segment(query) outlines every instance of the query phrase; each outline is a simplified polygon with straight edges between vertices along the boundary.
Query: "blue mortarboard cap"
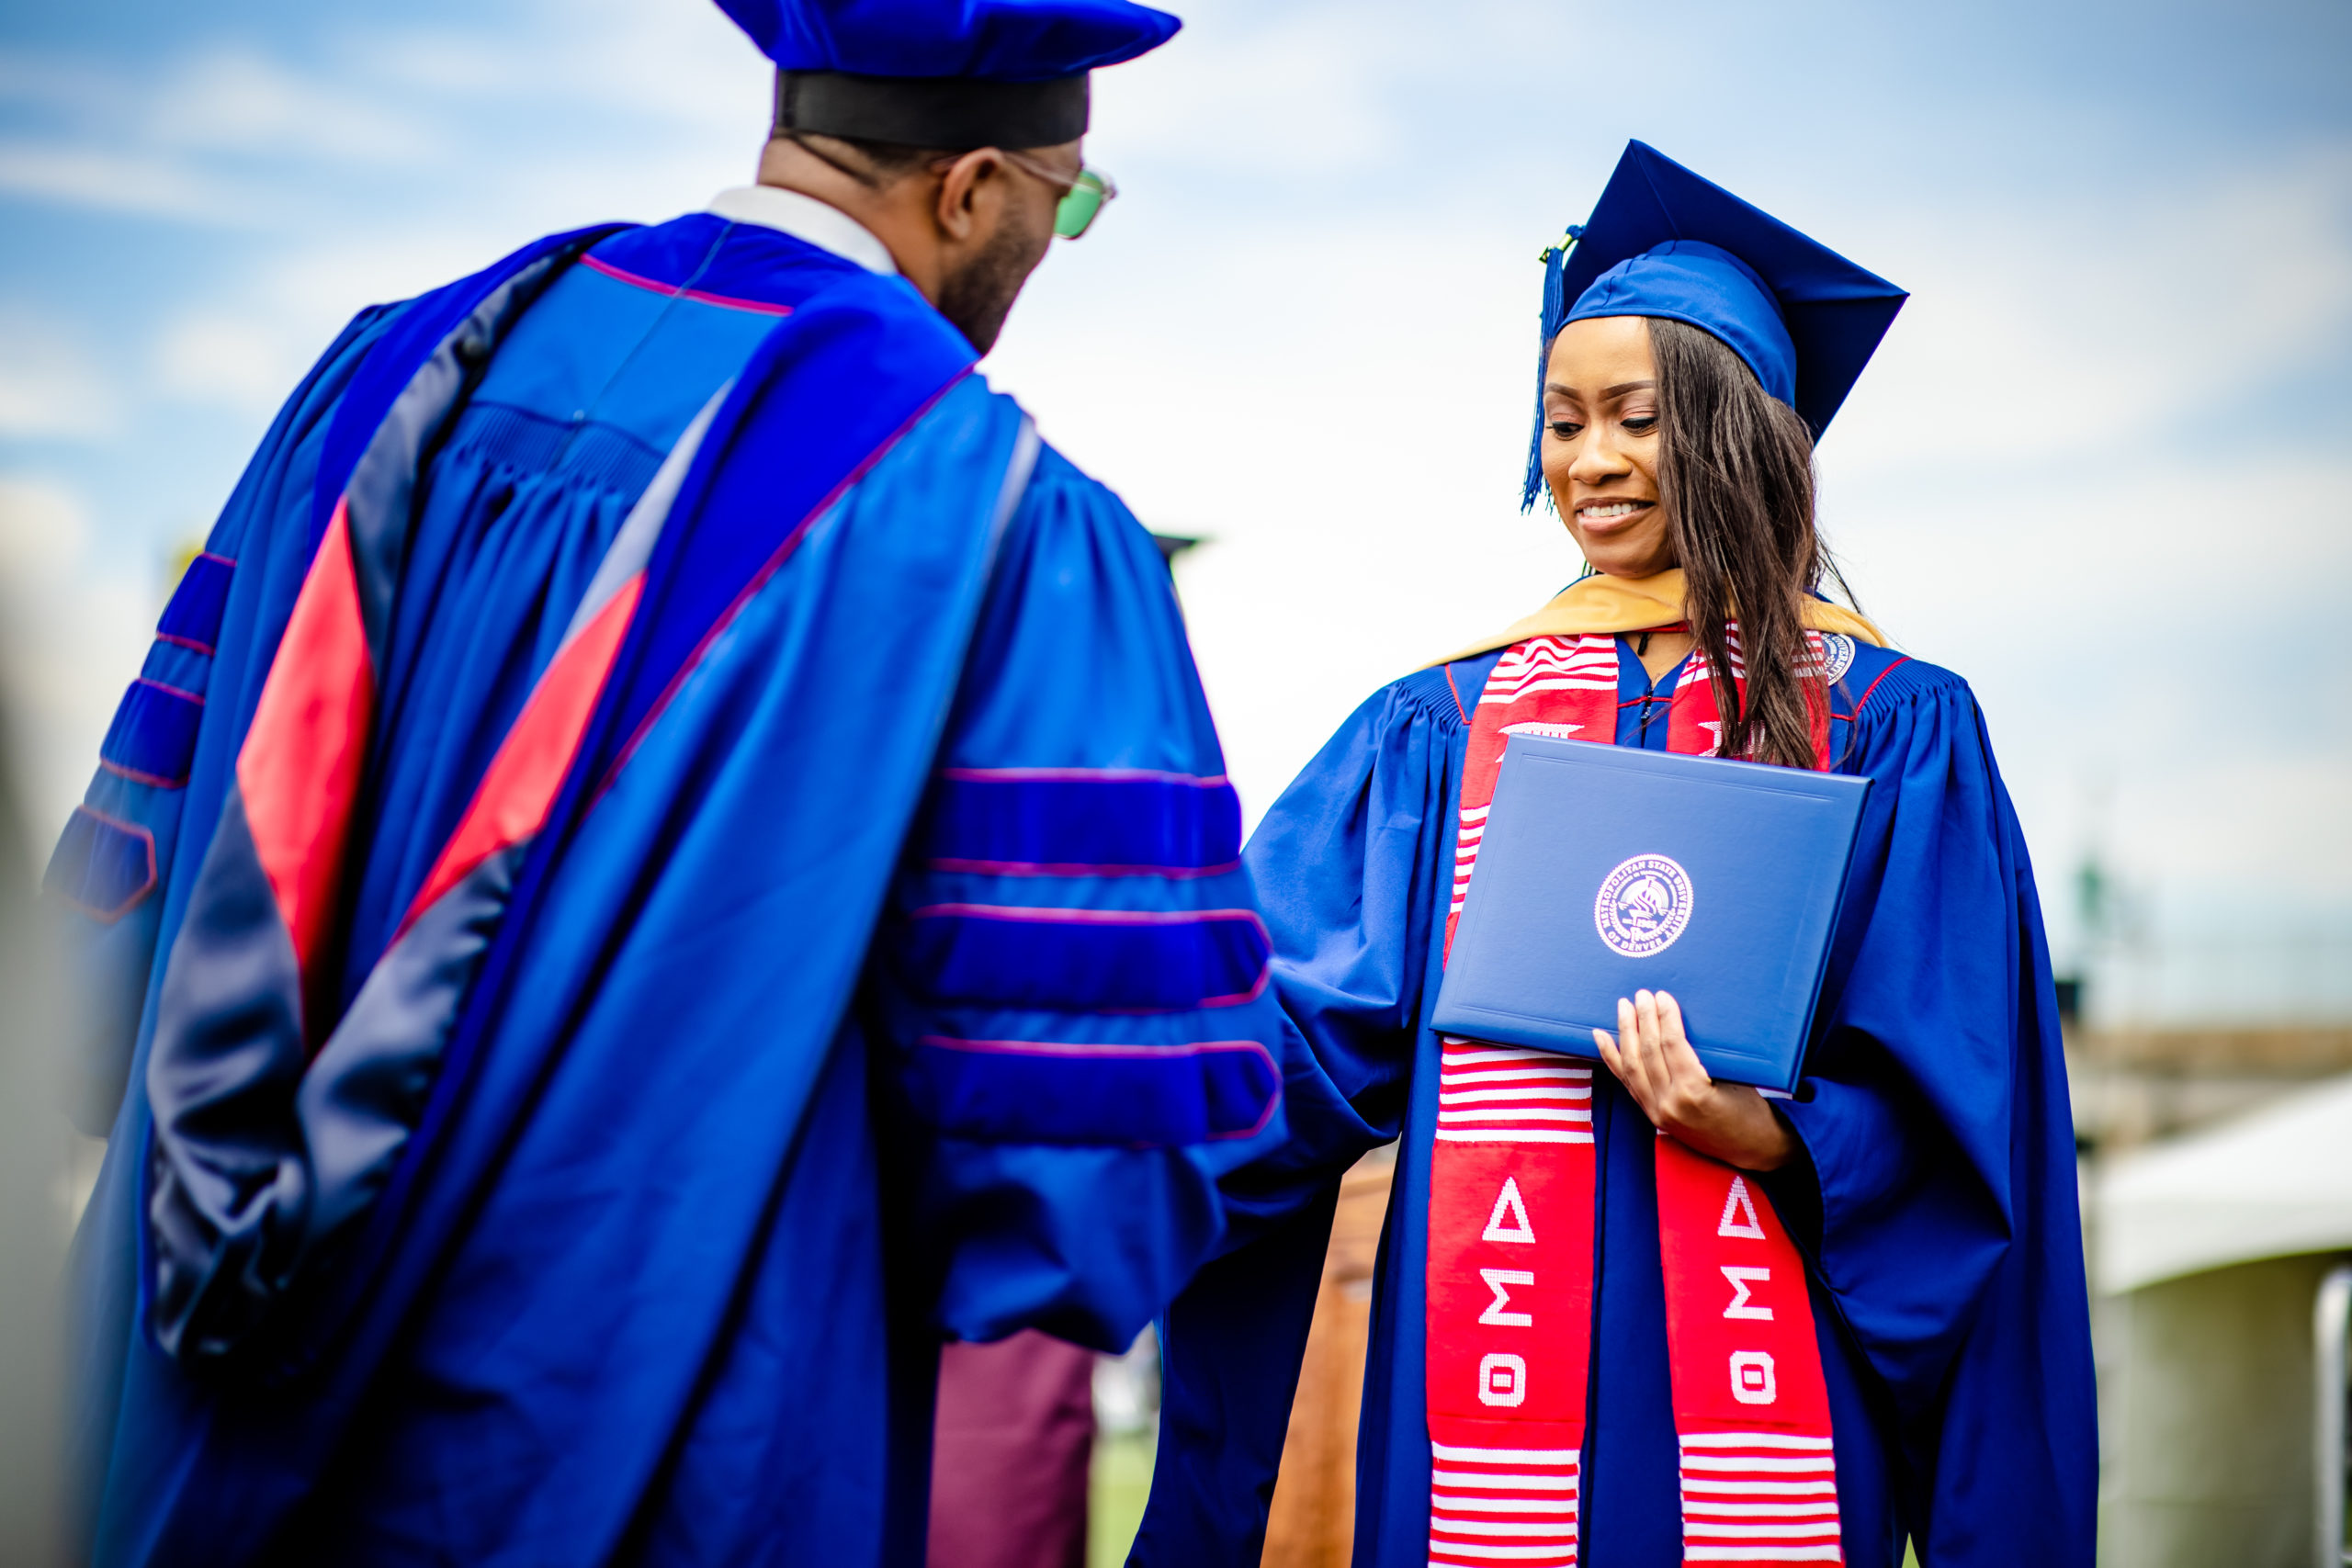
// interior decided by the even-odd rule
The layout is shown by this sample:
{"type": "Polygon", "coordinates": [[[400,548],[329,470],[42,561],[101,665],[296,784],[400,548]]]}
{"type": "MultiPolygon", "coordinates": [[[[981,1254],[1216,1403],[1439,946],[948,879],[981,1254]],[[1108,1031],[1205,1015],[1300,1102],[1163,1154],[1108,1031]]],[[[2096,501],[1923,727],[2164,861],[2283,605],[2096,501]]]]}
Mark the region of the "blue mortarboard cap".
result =
{"type": "Polygon", "coordinates": [[[1087,72],[1136,57],[1166,41],[1182,25],[1174,16],[1125,0],[718,0],[721,7],[779,68],[777,128],[950,149],[992,144],[1012,147],[1057,144],[1082,135],[1087,124],[1087,72]]]}
{"type": "Polygon", "coordinates": [[[780,69],[891,77],[952,77],[1025,83],[1065,77],[1137,57],[1169,39],[1182,24],[1171,15],[1125,0],[718,0],[721,7],[780,69]]]}
{"type": "Polygon", "coordinates": [[[1695,240],[1672,240],[1610,267],[1578,296],[1562,323],[1594,317],[1637,315],[1678,320],[1706,330],[1733,348],[1755,373],[1766,391],[1784,403],[1795,403],[1797,350],[1773,292],[1754,269],[1720,246],[1695,240]]]}
{"type": "Polygon", "coordinates": [[[1522,503],[1531,506],[1540,491],[1541,388],[1552,340],[1566,321],[1592,317],[1634,315],[1679,320],[1713,333],[1739,355],[1769,393],[1793,407],[1818,437],[1838,411],[1907,296],[1902,290],[1639,141],[1630,142],[1585,226],[1570,231],[1570,245],[1548,251],[1538,373],[1538,405],[1522,503]]]}

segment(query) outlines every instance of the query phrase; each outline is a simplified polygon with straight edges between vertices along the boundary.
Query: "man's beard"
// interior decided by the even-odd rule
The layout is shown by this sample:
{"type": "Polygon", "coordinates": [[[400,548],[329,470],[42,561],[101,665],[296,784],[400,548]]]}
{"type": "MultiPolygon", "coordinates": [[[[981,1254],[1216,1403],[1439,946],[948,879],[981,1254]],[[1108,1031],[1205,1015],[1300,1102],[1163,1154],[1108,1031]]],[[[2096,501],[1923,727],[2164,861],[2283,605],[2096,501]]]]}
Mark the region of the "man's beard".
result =
{"type": "Polygon", "coordinates": [[[973,260],[942,281],[936,308],[983,355],[991,349],[1026,278],[1042,258],[1043,246],[1035,243],[1014,223],[1004,222],[973,260]]]}

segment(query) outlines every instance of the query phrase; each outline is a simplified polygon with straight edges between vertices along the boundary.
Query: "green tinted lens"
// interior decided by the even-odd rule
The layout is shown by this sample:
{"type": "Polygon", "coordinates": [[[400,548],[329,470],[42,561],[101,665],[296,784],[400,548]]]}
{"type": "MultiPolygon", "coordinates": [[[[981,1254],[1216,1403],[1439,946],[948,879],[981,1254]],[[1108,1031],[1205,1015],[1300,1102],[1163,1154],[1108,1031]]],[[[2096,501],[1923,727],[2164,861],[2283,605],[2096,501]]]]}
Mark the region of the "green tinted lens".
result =
{"type": "Polygon", "coordinates": [[[1086,232],[1102,207],[1107,190],[1105,180],[1091,170],[1081,171],[1076,182],[1061,197],[1057,209],[1055,232],[1062,238],[1076,239],[1086,232]]]}

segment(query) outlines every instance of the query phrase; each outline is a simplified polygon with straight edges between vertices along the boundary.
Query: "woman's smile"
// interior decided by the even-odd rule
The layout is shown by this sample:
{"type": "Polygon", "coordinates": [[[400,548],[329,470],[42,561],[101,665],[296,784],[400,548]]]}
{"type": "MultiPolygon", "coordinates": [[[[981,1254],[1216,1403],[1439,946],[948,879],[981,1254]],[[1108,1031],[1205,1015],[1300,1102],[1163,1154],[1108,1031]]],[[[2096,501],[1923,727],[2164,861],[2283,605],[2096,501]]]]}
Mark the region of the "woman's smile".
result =
{"type": "Polygon", "coordinates": [[[1575,514],[1577,523],[1590,533],[1606,534],[1617,531],[1655,508],[1655,501],[1639,499],[1589,500],[1577,506],[1575,514]]]}

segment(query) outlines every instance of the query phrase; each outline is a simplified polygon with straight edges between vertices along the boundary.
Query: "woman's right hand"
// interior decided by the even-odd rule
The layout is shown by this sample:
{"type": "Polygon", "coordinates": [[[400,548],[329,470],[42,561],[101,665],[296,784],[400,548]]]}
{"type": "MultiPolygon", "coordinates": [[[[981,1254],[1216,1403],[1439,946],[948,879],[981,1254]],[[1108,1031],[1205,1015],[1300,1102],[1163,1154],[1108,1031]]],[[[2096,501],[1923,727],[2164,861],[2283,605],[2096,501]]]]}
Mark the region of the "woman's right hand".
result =
{"type": "Polygon", "coordinates": [[[1592,1032],[1605,1064],[1634,1097],[1653,1125],[1700,1153],[1748,1171],[1777,1169],[1795,1153],[1794,1134],[1753,1087],[1713,1081],[1688,1040],[1679,1005],[1668,993],[1644,990],[1620,1001],[1618,1036],[1598,1029],[1592,1032]]]}

